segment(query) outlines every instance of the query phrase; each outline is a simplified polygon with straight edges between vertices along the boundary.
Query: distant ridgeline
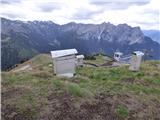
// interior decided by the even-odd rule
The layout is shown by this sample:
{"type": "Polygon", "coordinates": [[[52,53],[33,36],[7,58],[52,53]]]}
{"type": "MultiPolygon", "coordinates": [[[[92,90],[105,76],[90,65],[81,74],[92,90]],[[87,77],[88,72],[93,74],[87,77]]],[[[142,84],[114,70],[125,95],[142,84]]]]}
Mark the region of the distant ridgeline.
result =
{"type": "Polygon", "coordinates": [[[31,21],[26,22],[20,21],[14,21],[3,18],[1,18],[1,22],[2,32],[1,36],[2,38],[1,42],[2,44],[1,54],[2,60],[2,70],[5,70],[18,63],[23,62],[37,54],[42,53],[48,53],[52,50],[76,48],[80,54],[90,55],[95,54],[100,52],[111,56],[117,49],[125,54],[128,54],[135,50],[146,51],[152,56],[147,59],[160,59],[160,44],[154,41],[148,37],[143,34],[139,27],[131,27],[126,24],[120,24],[116,26],[112,24],[108,23],[96,24],[84,24],[70,23],[63,25],[59,25],[54,23],[50,21],[35,21],[31,22],[31,21]]]}
{"type": "Polygon", "coordinates": [[[160,30],[143,30],[144,35],[145,35],[151,38],[151,39],[160,43],[160,30]]]}

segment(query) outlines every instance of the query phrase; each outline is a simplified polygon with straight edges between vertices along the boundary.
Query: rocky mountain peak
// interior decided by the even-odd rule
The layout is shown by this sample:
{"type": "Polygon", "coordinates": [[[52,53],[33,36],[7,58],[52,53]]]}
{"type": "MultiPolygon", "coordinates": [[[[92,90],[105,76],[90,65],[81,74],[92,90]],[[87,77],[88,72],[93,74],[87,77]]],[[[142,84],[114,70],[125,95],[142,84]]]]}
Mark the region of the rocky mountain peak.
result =
{"type": "Polygon", "coordinates": [[[5,69],[8,67],[20,62],[22,60],[32,57],[36,54],[41,53],[48,53],[52,50],[63,49],[76,48],[80,54],[91,54],[100,52],[104,51],[103,52],[108,55],[112,55],[117,49],[124,53],[124,54],[128,54],[135,50],[146,50],[150,51],[153,57],[148,59],[160,59],[160,44],[154,41],[150,38],[145,36],[144,35],[139,27],[132,27],[126,24],[114,25],[110,23],[94,24],[90,24],[74,23],[74,22],[63,25],[59,25],[54,23],[50,21],[30,21],[26,23],[22,21],[18,21],[10,20],[2,18],[1,26],[2,26],[2,56],[3,57],[2,62],[2,68],[5,69]]]}

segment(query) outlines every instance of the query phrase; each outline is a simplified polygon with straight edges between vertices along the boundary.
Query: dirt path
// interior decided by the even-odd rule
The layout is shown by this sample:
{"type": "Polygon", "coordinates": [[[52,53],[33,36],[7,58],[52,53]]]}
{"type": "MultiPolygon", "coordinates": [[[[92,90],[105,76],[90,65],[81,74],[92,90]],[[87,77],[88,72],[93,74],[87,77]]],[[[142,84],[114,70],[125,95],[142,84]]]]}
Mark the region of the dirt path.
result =
{"type": "Polygon", "coordinates": [[[39,120],[123,120],[119,116],[118,117],[114,111],[114,109],[116,104],[114,103],[113,105],[112,100],[112,96],[108,96],[105,100],[104,96],[97,96],[97,98],[95,98],[95,102],[93,103],[86,102],[82,103],[79,107],[75,107],[74,104],[74,98],[67,93],[64,93],[60,95],[55,93],[52,93],[48,98],[49,102],[50,100],[50,105],[46,108],[42,108],[41,113],[39,120]],[[46,109],[48,109],[47,112],[46,114],[46,109]]]}
{"type": "MultiPolygon", "coordinates": [[[[141,103],[134,98],[133,96],[129,95],[110,95],[104,94],[102,93],[96,96],[95,96],[94,100],[89,102],[87,100],[81,103],[80,102],[78,107],[74,104],[76,100],[76,99],[66,92],[59,93],[59,92],[54,91],[46,98],[48,99],[48,103],[44,105],[43,105],[39,108],[37,108],[37,115],[35,119],[34,117],[30,115],[33,114],[33,108],[27,108],[27,109],[23,111],[19,110],[16,106],[5,104],[5,101],[2,101],[2,120],[123,120],[125,119],[117,115],[115,111],[118,105],[123,105],[127,107],[129,111],[128,116],[125,120],[130,120],[143,119],[147,120],[148,119],[159,120],[160,116],[160,104],[159,102],[154,100],[149,102],[150,103],[141,103]]],[[[15,91],[13,91],[14,94],[18,94],[16,89],[15,91]]],[[[8,96],[8,93],[4,96],[4,92],[2,96],[3,97],[4,97],[8,96]]]]}
{"type": "Polygon", "coordinates": [[[28,70],[32,70],[32,69],[31,65],[27,64],[27,65],[21,67],[14,70],[14,72],[18,72],[28,70]]]}
{"type": "Polygon", "coordinates": [[[74,103],[75,99],[67,93],[58,94],[55,92],[48,96],[48,101],[49,99],[50,103],[46,108],[42,108],[41,110],[41,114],[38,119],[41,120],[125,120],[147,119],[156,119],[160,118],[159,111],[160,113],[160,105],[158,101],[152,101],[149,103],[141,103],[135,99],[132,95],[114,95],[104,94],[102,93],[96,96],[92,102],[87,102],[87,101],[80,104],[79,107],[75,107],[74,103]],[[123,118],[117,115],[115,111],[118,105],[123,105],[127,107],[129,111],[128,116],[127,118],[123,118]],[[152,110],[151,108],[152,105],[152,110]]]}
{"type": "Polygon", "coordinates": [[[96,64],[86,62],[88,63],[86,63],[85,61],[84,65],[88,67],[98,67],[98,65],[96,64]]]}

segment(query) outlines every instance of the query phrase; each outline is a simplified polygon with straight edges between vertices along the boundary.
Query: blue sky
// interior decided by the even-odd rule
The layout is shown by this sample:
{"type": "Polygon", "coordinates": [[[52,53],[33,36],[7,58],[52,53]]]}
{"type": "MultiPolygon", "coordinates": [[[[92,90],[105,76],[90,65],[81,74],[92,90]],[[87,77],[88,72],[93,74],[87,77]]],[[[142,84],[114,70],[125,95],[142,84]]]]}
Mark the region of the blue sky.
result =
{"type": "Polygon", "coordinates": [[[32,21],[33,20],[40,20],[45,21],[49,20],[59,24],[64,24],[69,22],[86,23],[90,23],[99,24],[103,22],[110,22],[116,25],[122,23],[126,23],[132,26],[139,26],[143,29],[159,29],[160,27],[160,13],[159,0],[79,0],[26,0],[1,0],[1,5],[0,9],[1,13],[1,17],[12,19],[28,21],[28,20],[32,21]]]}

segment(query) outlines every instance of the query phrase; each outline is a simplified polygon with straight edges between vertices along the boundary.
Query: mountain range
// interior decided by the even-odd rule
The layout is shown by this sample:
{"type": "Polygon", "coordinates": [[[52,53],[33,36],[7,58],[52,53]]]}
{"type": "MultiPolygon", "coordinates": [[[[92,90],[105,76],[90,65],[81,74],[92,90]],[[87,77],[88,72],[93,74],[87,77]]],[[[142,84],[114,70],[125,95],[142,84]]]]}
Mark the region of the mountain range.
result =
{"type": "Polygon", "coordinates": [[[42,53],[48,53],[52,50],[75,48],[80,52],[78,53],[82,54],[89,55],[101,52],[108,55],[112,55],[117,50],[122,52],[125,54],[129,54],[136,50],[149,51],[152,57],[147,59],[160,59],[160,45],[158,42],[154,41],[149,37],[145,36],[139,27],[132,27],[126,24],[114,25],[110,23],[94,24],[88,24],[76,23],[72,22],[67,24],[61,25],[54,23],[51,21],[28,21],[10,20],[5,18],[1,18],[1,54],[2,62],[1,66],[3,71],[14,65],[24,61],[32,57],[37,54],[42,53]]]}
{"type": "Polygon", "coordinates": [[[145,35],[150,37],[151,39],[160,43],[160,30],[142,30],[144,34],[145,35]]]}

